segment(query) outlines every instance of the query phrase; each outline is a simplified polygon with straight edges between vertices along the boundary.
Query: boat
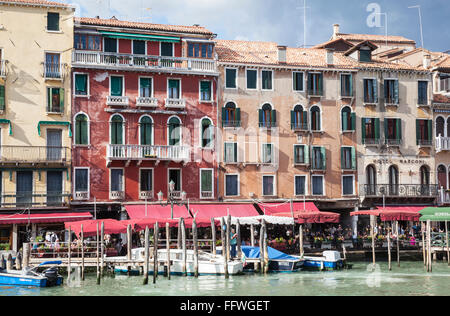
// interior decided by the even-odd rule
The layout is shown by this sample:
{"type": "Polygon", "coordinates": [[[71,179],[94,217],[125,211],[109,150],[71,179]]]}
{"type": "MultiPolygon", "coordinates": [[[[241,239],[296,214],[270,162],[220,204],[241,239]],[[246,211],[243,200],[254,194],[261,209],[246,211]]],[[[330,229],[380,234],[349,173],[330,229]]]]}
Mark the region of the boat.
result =
{"type": "Polygon", "coordinates": [[[318,257],[306,256],[304,258],[305,260],[303,268],[305,269],[318,270],[339,270],[345,268],[345,261],[341,257],[340,253],[337,251],[324,251],[322,257],[318,257]]]}
{"type": "MultiPolygon", "coordinates": [[[[268,251],[269,267],[269,272],[297,272],[301,270],[305,261],[302,258],[295,256],[288,255],[271,247],[267,247],[268,251]]],[[[246,265],[246,270],[249,271],[254,270],[254,264],[260,261],[260,247],[242,246],[242,259],[246,265]]]]}
{"type": "MultiPolygon", "coordinates": [[[[224,258],[220,255],[214,255],[210,253],[199,251],[198,254],[198,269],[199,275],[223,275],[225,272],[224,258]]],[[[170,269],[171,275],[183,275],[183,249],[170,249],[170,256],[171,265],[170,269]]],[[[166,274],[167,249],[159,249],[158,252],[158,269],[157,267],[158,274],[166,274]]],[[[194,275],[195,271],[194,266],[194,250],[186,250],[186,271],[187,275],[194,275]]],[[[239,261],[230,261],[228,264],[228,275],[236,275],[243,272],[243,262],[239,261]]],[[[144,261],[145,257],[145,248],[137,248],[132,250],[132,259],[138,261],[144,261]]],[[[124,274],[128,274],[128,267],[124,265],[119,265],[114,268],[115,273],[124,274]]],[[[130,275],[139,275],[142,269],[140,266],[132,266],[130,269],[130,275]]],[[[151,255],[149,262],[149,274],[154,274],[154,263],[152,250],[150,251],[151,255]]]]}
{"type": "Polygon", "coordinates": [[[58,265],[60,265],[62,261],[50,261],[48,262],[44,262],[39,265],[35,267],[29,267],[22,270],[12,270],[0,269],[0,284],[5,285],[22,286],[43,287],[60,286],[63,282],[63,277],[59,273],[58,265]],[[50,267],[41,272],[37,272],[38,269],[50,265],[50,267]]]}

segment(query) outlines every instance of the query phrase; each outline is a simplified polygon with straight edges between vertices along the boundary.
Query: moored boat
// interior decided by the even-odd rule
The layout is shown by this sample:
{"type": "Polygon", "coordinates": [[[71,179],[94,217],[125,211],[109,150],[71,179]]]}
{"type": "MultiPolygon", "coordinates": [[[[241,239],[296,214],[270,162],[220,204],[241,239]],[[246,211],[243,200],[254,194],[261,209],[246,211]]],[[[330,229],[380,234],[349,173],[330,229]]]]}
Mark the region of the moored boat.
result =
{"type": "MultiPolygon", "coordinates": [[[[282,252],[268,246],[269,272],[295,272],[300,271],[303,265],[304,260],[299,257],[288,255],[282,252]]],[[[245,263],[247,271],[254,269],[254,264],[260,260],[261,253],[260,252],[260,247],[242,246],[242,258],[245,263]]]]}
{"type": "Polygon", "coordinates": [[[48,262],[45,262],[36,267],[22,270],[5,270],[7,269],[0,270],[0,284],[3,285],[23,286],[42,287],[48,287],[61,285],[63,282],[63,277],[59,275],[59,273],[57,265],[61,265],[61,261],[52,261],[48,262]],[[42,272],[37,272],[37,269],[48,265],[51,265],[51,267],[46,269],[42,272]]]}
{"type": "Polygon", "coordinates": [[[344,260],[341,257],[340,253],[336,251],[324,251],[322,257],[305,256],[304,269],[317,270],[339,270],[344,268],[345,264],[344,260]]]}

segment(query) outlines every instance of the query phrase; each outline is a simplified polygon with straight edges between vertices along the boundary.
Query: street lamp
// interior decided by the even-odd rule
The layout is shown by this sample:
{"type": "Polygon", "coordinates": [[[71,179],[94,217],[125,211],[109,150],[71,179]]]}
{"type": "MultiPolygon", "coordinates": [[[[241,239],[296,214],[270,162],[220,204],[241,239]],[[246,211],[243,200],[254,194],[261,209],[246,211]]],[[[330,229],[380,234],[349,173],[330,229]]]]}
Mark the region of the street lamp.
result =
{"type": "Polygon", "coordinates": [[[169,191],[168,198],[166,202],[163,202],[163,192],[161,191],[157,194],[158,200],[161,206],[165,207],[166,206],[170,205],[171,207],[171,219],[174,219],[173,212],[174,205],[182,206],[188,204],[186,200],[188,194],[184,191],[181,192],[180,196],[181,200],[175,199],[175,195],[174,191],[175,187],[175,183],[172,179],[169,183],[169,191]]]}

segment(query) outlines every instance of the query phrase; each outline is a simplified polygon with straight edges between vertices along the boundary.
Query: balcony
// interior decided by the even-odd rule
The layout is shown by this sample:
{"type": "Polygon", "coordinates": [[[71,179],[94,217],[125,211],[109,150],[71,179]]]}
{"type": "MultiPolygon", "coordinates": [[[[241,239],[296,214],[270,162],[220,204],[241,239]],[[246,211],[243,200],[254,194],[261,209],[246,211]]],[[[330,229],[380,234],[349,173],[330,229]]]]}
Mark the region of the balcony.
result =
{"type": "Polygon", "coordinates": [[[149,97],[137,97],[136,100],[136,106],[139,107],[157,107],[158,105],[158,99],[149,97]]]}
{"type": "Polygon", "coordinates": [[[106,104],[109,106],[118,106],[127,107],[129,104],[129,98],[126,96],[109,96],[108,95],[106,104]]]}
{"type": "Polygon", "coordinates": [[[154,196],[153,191],[140,191],[140,199],[143,200],[152,200],[154,196]]]}
{"type": "Polygon", "coordinates": [[[307,123],[292,123],[291,125],[291,129],[295,131],[309,131],[309,127],[307,123]]]}
{"type": "Polygon", "coordinates": [[[364,102],[364,106],[376,106],[378,103],[378,101],[376,97],[374,96],[365,96],[363,102],[364,102]]]}
{"type": "Polygon", "coordinates": [[[178,99],[166,98],[165,101],[165,107],[168,108],[172,108],[183,109],[187,106],[186,105],[185,99],[178,99]]]}
{"type": "Polygon", "coordinates": [[[6,65],[8,62],[7,60],[0,60],[0,76],[1,78],[5,78],[7,74],[7,70],[6,65]]]}
{"type": "Polygon", "coordinates": [[[432,140],[431,140],[419,139],[421,140],[417,140],[417,145],[421,147],[431,147],[433,144],[432,140]]]}
{"type": "Polygon", "coordinates": [[[439,136],[437,137],[436,138],[436,152],[446,151],[450,150],[450,137],[445,137],[439,136]]]}
{"type": "Polygon", "coordinates": [[[72,59],[72,67],[83,67],[90,66],[93,68],[110,68],[130,70],[146,70],[190,72],[209,73],[217,74],[217,66],[214,60],[179,57],[153,56],[148,56],[128,54],[111,53],[75,50],[72,59]]]}
{"type": "Polygon", "coordinates": [[[423,198],[435,198],[439,196],[439,185],[406,184],[400,184],[396,185],[384,184],[379,184],[377,185],[361,185],[360,189],[360,193],[362,196],[374,198],[391,197],[400,197],[423,198]]]}
{"type": "Polygon", "coordinates": [[[63,147],[59,147],[19,146],[0,146],[0,163],[5,163],[69,163],[70,148],[63,147]]]}
{"type": "Polygon", "coordinates": [[[200,198],[203,199],[212,199],[214,198],[214,194],[215,193],[211,192],[202,191],[200,195],[200,198]]]}
{"type": "Polygon", "coordinates": [[[376,146],[380,145],[380,139],[369,138],[365,138],[363,141],[363,144],[366,146],[376,146]]]}
{"type": "Polygon", "coordinates": [[[44,67],[43,71],[43,75],[46,80],[62,80],[63,78],[63,64],[59,63],[43,63],[43,67],[44,67]]]}
{"type": "Polygon", "coordinates": [[[386,139],[385,142],[386,145],[390,146],[397,147],[402,145],[402,140],[400,139],[386,139]]]}
{"type": "Polygon", "coordinates": [[[276,122],[272,121],[267,121],[263,122],[259,122],[259,127],[262,128],[275,128],[276,126],[276,122]]]}
{"type": "Polygon", "coordinates": [[[6,208],[17,208],[40,207],[61,207],[69,205],[71,194],[68,192],[29,192],[5,192],[1,194],[1,207],[6,208]]]}
{"type": "Polygon", "coordinates": [[[386,97],[385,100],[385,106],[387,106],[398,107],[399,103],[397,99],[394,97],[386,97]]]}
{"type": "Polygon", "coordinates": [[[241,127],[241,121],[238,121],[222,120],[222,127],[227,128],[236,128],[241,127]]]}
{"type": "Polygon", "coordinates": [[[76,191],[73,197],[74,202],[75,201],[85,201],[89,200],[89,192],[87,191],[76,191]]]}
{"type": "Polygon", "coordinates": [[[189,147],[181,146],[156,146],[134,145],[108,145],[108,160],[149,160],[158,161],[162,160],[169,161],[188,161],[190,158],[190,152],[189,147]]]}
{"type": "Polygon", "coordinates": [[[125,196],[125,192],[123,191],[111,191],[110,194],[110,200],[124,200],[125,196]]]}

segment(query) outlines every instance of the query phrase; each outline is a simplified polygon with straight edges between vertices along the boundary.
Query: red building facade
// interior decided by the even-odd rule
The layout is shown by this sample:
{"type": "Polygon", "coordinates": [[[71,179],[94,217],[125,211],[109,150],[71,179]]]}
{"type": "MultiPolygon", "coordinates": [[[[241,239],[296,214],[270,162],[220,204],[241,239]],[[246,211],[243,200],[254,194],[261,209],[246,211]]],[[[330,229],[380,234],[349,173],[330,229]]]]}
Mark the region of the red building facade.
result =
{"type": "Polygon", "coordinates": [[[216,93],[218,77],[215,58],[214,41],[215,34],[199,26],[173,26],[99,19],[80,18],[75,20],[75,39],[72,63],[73,89],[73,207],[95,206],[100,210],[119,210],[124,203],[158,202],[158,193],[167,199],[169,192],[169,183],[173,182],[172,196],[192,201],[211,200],[217,198],[217,160],[214,147],[215,129],[217,125],[217,110],[216,93]]]}

